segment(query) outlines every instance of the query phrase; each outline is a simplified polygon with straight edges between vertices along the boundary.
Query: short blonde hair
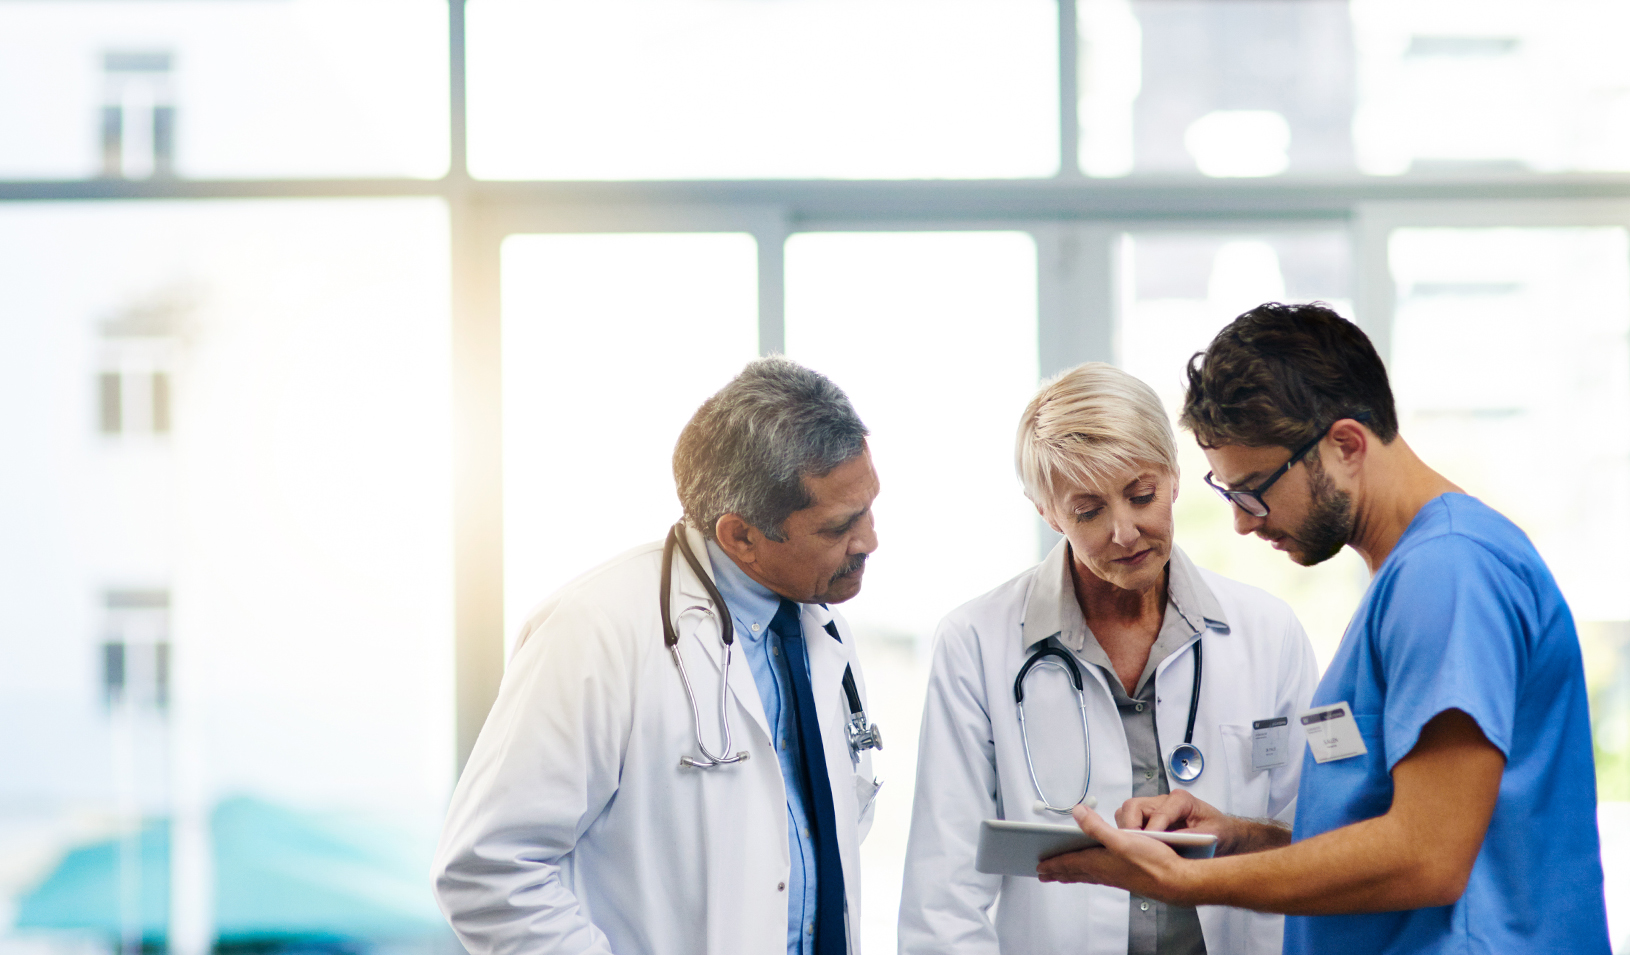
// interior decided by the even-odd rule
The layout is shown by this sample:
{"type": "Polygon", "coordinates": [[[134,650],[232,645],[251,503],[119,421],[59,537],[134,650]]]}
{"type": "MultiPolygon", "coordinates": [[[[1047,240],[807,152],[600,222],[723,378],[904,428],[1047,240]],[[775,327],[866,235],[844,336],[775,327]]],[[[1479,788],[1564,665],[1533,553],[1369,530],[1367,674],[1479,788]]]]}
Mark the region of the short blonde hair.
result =
{"type": "Polygon", "coordinates": [[[1107,363],[1091,362],[1070,369],[1045,382],[1024,411],[1016,436],[1015,461],[1027,497],[1038,505],[1051,506],[1070,486],[1095,487],[1130,467],[1155,465],[1176,477],[1179,471],[1172,427],[1157,394],[1146,383],[1107,363]]]}

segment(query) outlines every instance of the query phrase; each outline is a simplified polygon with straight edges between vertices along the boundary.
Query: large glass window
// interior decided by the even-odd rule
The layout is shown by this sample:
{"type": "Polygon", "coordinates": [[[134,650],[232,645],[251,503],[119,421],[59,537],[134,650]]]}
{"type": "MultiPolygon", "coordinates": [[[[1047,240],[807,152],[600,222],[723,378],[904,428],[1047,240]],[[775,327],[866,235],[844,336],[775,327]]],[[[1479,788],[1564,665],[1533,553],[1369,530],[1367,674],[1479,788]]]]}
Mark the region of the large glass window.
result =
{"type": "Polygon", "coordinates": [[[1035,562],[1035,517],[1013,470],[1013,437],[1020,414],[1036,387],[1036,248],[1024,233],[938,233],[890,234],[799,234],[786,243],[788,355],[830,376],[847,393],[871,431],[870,445],[882,488],[875,509],[879,547],[868,566],[865,589],[842,609],[859,633],[874,716],[888,735],[888,748],[874,757],[877,774],[888,781],[862,854],[867,891],[862,944],[870,951],[892,951],[916,765],[916,743],[933,628],[947,612],[1018,573],[1035,562]]]}
{"type": "MultiPolygon", "coordinates": [[[[876,823],[864,848],[866,949],[891,950],[929,644],[945,611],[1022,571],[1050,541],[1012,475],[1012,432],[1038,371],[1088,357],[1118,360],[1179,410],[1184,363],[1231,317],[1265,300],[1322,300],[1368,324],[1390,359],[1407,438],[1436,467],[1513,517],[1548,559],[1579,621],[1594,723],[1608,900],[1620,952],[1630,946],[1630,604],[1617,547],[1630,529],[1630,219],[1592,204],[1587,227],[1520,207],[1539,191],[1619,198],[1630,180],[1630,74],[1623,4],[1370,0],[721,0],[8,0],[0,8],[0,417],[11,455],[0,482],[0,847],[0,955],[206,954],[209,944],[455,951],[424,876],[454,769],[495,690],[503,640],[558,586],[626,548],[657,539],[679,513],[670,475],[673,441],[694,408],[760,350],[782,350],[836,379],[874,430],[880,544],[863,594],[843,608],[858,630],[874,716],[886,731],[876,823]],[[1500,203],[1438,228],[1469,182],[1500,203]],[[1509,209],[1536,228],[1487,228],[1509,209]],[[1124,189],[1076,176],[1142,178],[1124,189]],[[1242,191],[1206,178],[1259,178],[1242,191]]],[[[1287,598],[1327,662],[1368,579],[1353,553],[1308,571],[1232,531],[1230,510],[1203,487],[1204,457],[1182,434],[1178,540],[1199,563],[1287,598]]]]}
{"type": "Polygon", "coordinates": [[[1058,168],[1056,5],[1050,0],[621,0],[475,0],[470,7],[471,69],[471,171],[485,178],[606,179],[831,178],[995,178],[1051,175],[1058,168]]]}

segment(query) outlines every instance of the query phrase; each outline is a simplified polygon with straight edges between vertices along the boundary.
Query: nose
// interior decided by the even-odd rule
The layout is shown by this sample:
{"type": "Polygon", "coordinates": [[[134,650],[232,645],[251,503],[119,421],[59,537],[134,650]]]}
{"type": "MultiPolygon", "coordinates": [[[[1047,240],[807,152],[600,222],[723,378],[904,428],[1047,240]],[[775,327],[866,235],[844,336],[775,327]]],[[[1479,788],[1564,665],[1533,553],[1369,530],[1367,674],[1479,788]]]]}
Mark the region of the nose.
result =
{"type": "Polygon", "coordinates": [[[878,545],[875,522],[873,514],[869,513],[864,518],[858,534],[850,541],[849,554],[862,553],[869,554],[875,551],[878,545]]]}
{"type": "Polygon", "coordinates": [[[1239,535],[1250,535],[1262,527],[1265,522],[1265,518],[1252,515],[1236,504],[1231,504],[1234,518],[1234,528],[1239,535]]]}
{"type": "Polygon", "coordinates": [[[1113,543],[1119,546],[1128,547],[1135,543],[1140,536],[1134,516],[1129,511],[1114,514],[1111,539],[1113,543]]]}

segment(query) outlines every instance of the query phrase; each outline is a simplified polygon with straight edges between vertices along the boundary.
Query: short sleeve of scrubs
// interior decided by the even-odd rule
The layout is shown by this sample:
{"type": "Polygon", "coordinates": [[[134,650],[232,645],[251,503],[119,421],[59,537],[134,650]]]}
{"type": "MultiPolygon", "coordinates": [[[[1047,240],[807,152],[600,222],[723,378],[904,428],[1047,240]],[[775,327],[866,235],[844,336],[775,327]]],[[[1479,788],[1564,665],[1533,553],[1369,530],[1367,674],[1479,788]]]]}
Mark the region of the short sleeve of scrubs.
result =
{"type": "Polygon", "coordinates": [[[1510,759],[1515,705],[1523,667],[1525,620],[1516,603],[1527,591],[1514,572],[1478,542],[1452,534],[1428,539],[1411,548],[1391,570],[1379,629],[1375,632],[1377,677],[1385,684],[1383,730],[1388,771],[1413,750],[1425,725],[1440,713],[1456,708],[1472,716],[1487,739],[1510,759]]]}

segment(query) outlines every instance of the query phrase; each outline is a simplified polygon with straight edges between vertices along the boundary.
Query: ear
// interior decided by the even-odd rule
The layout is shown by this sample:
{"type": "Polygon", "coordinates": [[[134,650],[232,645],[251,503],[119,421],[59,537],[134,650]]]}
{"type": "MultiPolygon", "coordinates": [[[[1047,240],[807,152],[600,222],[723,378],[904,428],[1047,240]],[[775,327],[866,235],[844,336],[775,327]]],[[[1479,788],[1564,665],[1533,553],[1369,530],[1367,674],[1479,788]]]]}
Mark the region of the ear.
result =
{"type": "Polygon", "coordinates": [[[1043,519],[1046,524],[1056,533],[1063,535],[1063,530],[1057,522],[1040,503],[1034,504],[1038,513],[1043,519]]]}
{"type": "Polygon", "coordinates": [[[758,548],[764,539],[762,533],[755,527],[735,513],[727,513],[718,518],[715,527],[716,542],[739,566],[747,567],[756,563],[758,548]]]}
{"type": "Polygon", "coordinates": [[[1171,487],[1171,500],[1174,504],[1177,499],[1180,491],[1180,472],[1174,472],[1170,475],[1171,487]]]}
{"type": "Polygon", "coordinates": [[[1329,470],[1350,474],[1356,473],[1362,466],[1374,436],[1358,421],[1351,419],[1340,419],[1332,428],[1321,445],[1320,456],[1322,466],[1329,470]]]}

